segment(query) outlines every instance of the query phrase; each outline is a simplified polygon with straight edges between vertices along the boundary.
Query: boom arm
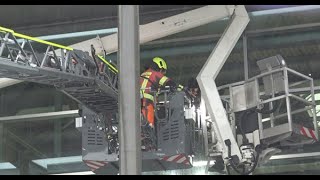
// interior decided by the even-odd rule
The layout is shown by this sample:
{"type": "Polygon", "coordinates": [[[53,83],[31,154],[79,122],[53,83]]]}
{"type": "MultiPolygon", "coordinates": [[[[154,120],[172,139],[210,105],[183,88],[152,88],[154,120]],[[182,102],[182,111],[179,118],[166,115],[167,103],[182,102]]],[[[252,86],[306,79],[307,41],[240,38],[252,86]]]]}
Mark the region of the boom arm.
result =
{"type": "Polygon", "coordinates": [[[230,23],[225,31],[200,72],[197,77],[197,80],[199,84],[203,98],[208,108],[209,113],[212,119],[216,126],[215,130],[217,135],[219,144],[222,146],[222,152],[224,158],[228,157],[228,151],[225,143],[226,139],[231,141],[231,155],[237,155],[241,161],[241,156],[240,151],[234,136],[231,129],[227,116],[219,95],[215,82],[214,82],[221,69],[235,45],[238,40],[243,32],[249,21],[249,18],[246,10],[243,5],[236,6],[236,7],[230,23]]]}
{"type": "MultiPolygon", "coordinates": [[[[222,19],[231,15],[234,10],[234,6],[230,5],[209,5],[211,6],[206,6],[193,10],[173,16],[150,23],[144,25],[140,25],[140,42],[141,44],[155,40],[161,38],[206,24],[222,19]]],[[[90,45],[93,44],[96,49],[96,54],[103,54],[103,49],[109,54],[118,51],[118,34],[116,33],[111,35],[101,38],[101,42],[95,38],[75,44],[71,45],[72,48],[90,52],[90,45]]]]}

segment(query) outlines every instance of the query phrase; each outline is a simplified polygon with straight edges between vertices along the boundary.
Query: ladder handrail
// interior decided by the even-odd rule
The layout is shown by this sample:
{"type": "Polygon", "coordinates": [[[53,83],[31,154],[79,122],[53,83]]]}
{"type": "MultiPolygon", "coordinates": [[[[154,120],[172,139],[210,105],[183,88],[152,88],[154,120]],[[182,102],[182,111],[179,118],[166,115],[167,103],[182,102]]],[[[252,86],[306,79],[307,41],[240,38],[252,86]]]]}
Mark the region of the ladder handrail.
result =
{"type": "Polygon", "coordinates": [[[73,48],[62,45],[55,43],[44,40],[41,40],[41,39],[29,36],[19,33],[14,32],[12,29],[5,28],[0,26],[0,31],[3,32],[11,33],[13,35],[17,37],[21,37],[20,38],[29,40],[37,42],[48,45],[71,51],[73,50],[73,48]]]}

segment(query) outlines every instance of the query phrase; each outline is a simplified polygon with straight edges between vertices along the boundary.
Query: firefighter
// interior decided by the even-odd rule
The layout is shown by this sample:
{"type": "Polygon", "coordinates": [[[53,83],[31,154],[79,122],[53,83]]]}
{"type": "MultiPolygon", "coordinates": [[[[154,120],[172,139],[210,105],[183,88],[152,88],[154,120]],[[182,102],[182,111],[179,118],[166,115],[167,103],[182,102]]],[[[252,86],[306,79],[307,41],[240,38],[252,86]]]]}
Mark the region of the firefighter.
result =
{"type": "Polygon", "coordinates": [[[149,65],[145,67],[145,71],[141,74],[140,78],[141,96],[141,109],[142,115],[144,118],[148,123],[151,128],[154,128],[154,97],[153,92],[158,91],[160,87],[170,86],[170,90],[173,91],[177,90],[181,90],[184,88],[182,85],[178,85],[171,79],[166,76],[165,76],[167,68],[167,66],[166,61],[159,57],[154,57],[149,65]]]}
{"type": "Polygon", "coordinates": [[[186,92],[187,98],[188,96],[191,100],[193,105],[196,105],[194,106],[198,107],[200,106],[201,96],[200,88],[198,83],[196,79],[194,78],[190,78],[188,82],[187,89],[187,94],[186,92]]]}

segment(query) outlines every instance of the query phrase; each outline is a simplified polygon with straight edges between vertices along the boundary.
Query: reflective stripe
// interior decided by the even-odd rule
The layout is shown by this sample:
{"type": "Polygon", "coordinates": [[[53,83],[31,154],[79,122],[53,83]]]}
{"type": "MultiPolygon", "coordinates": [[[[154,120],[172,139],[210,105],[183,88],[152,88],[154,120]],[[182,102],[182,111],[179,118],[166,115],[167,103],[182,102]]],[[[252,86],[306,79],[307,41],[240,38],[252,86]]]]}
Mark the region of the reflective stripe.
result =
{"type": "Polygon", "coordinates": [[[108,69],[115,74],[117,74],[117,72],[116,72],[110,68],[108,69]]]}
{"type": "Polygon", "coordinates": [[[154,101],[154,97],[152,95],[145,93],[144,92],[143,97],[152,101],[154,101]]]}
{"type": "Polygon", "coordinates": [[[176,89],[179,91],[183,90],[184,86],[183,86],[179,84],[178,88],[176,89]]]}
{"type": "Polygon", "coordinates": [[[10,29],[2,27],[0,27],[0,30],[7,32],[14,33],[14,31],[10,29]]]}
{"type": "Polygon", "coordinates": [[[140,75],[142,76],[151,76],[152,72],[145,72],[140,75]]]}
{"type": "MultiPolygon", "coordinates": [[[[141,98],[145,98],[150,99],[146,97],[147,94],[145,92],[146,86],[148,82],[148,81],[149,80],[145,79],[144,80],[140,88],[141,88],[140,91],[140,96],[141,98]]],[[[146,78],[149,78],[149,76],[144,77],[146,78]]],[[[153,101],[153,96],[151,100],[153,101]]]]}
{"type": "Polygon", "coordinates": [[[159,83],[162,87],[163,85],[166,81],[168,78],[165,76],[164,76],[160,79],[159,83]]]}
{"type": "Polygon", "coordinates": [[[114,66],[101,56],[99,55],[98,54],[99,59],[103,61],[103,62],[109,66],[109,68],[110,68],[117,73],[118,73],[117,67],[116,69],[114,66]]]}
{"type": "Polygon", "coordinates": [[[140,78],[144,78],[144,80],[141,86],[141,88],[143,91],[143,93],[145,89],[149,78],[151,76],[145,76],[140,78]]]}
{"type": "Polygon", "coordinates": [[[145,78],[141,86],[141,90],[142,90],[144,94],[146,86],[147,85],[148,81],[147,79],[146,79],[145,78]]]}
{"type": "Polygon", "coordinates": [[[143,92],[144,91],[140,90],[140,99],[144,98],[143,97],[143,92]]]}

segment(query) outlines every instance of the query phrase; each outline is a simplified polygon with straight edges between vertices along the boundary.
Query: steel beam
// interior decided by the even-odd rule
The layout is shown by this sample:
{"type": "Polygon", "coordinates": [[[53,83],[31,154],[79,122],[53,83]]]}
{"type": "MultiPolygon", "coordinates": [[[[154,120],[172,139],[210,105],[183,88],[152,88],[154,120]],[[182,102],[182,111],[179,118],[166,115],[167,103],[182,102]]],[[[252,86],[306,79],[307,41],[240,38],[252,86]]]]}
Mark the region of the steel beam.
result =
{"type": "MultiPolygon", "coordinates": [[[[86,31],[71,33],[59,34],[43,36],[38,36],[37,38],[45,40],[52,40],[66,38],[74,38],[78,37],[94,35],[100,34],[108,34],[112,33],[117,32],[117,28],[109,28],[107,29],[101,29],[86,31]]],[[[290,12],[298,12],[310,10],[315,10],[319,9],[319,6],[309,6],[305,5],[307,6],[302,6],[292,7],[282,8],[263,10],[250,12],[248,13],[250,17],[266,16],[269,15],[282,14],[290,12]]],[[[193,7],[189,8],[186,7],[184,8],[171,9],[163,11],[161,10],[156,12],[157,13],[167,13],[173,11],[177,11],[193,9],[191,8],[193,7]]],[[[42,25],[35,25],[37,26],[20,27],[16,30],[24,30],[32,28],[38,28],[36,29],[43,28],[42,25]]],[[[84,22],[100,21],[102,22],[109,19],[109,17],[107,18],[95,18],[88,20],[84,20],[84,22]]],[[[75,22],[64,22],[61,24],[57,23],[45,25],[46,26],[53,26],[69,24],[75,22]]],[[[151,12],[150,14],[146,13],[141,14],[147,16],[151,14],[153,15],[155,12],[151,12]]],[[[297,25],[297,28],[300,28],[300,25],[297,25]]],[[[273,30],[277,32],[277,29],[273,30]]],[[[316,22],[315,25],[317,24],[316,22]]]]}
{"type": "Polygon", "coordinates": [[[119,90],[119,99],[120,121],[120,175],[137,175],[141,174],[142,168],[141,151],[140,107],[139,81],[140,67],[139,50],[140,52],[139,43],[139,6],[135,5],[119,5],[119,40],[118,38],[119,48],[118,65],[120,65],[120,70],[119,77],[120,81],[119,90]]]}
{"type": "Polygon", "coordinates": [[[279,155],[275,155],[270,158],[270,160],[290,159],[297,158],[315,157],[320,157],[320,152],[308,152],[310,153],[305,153],[289,154],[279,155]]]}
{"type": "Polygon", "coordinates": [[[4,139],[5,138],[4,135],[4,124],[0,122],[0,162],[4,162],[4,153],[5,147],[4,149],[5,144],[4,139]]]}
{"type": "Polygon", "coordinates": [[[228,26],[215,48],[212,52],[207,61],[201,70],[197,77],[198,82],[204,99],[210,115],[212,120],[216,123],[217,127],[217,131],[218,142],[222,145],[224,150],[223,155],[224,158],[228,158],[227,147],[225,144],[225,140],[231,140],[231,155],[236,155],[241,159],[240,151],[238,147],[229,122],[224,108],[219,95],[215,82],[214,82],[221,69],[244,30],[249,22],[249,18],[245,8],[243,5],[237,5],[235,9],[231,22],[228,26]]]}
{"type": "MultiPolygon", "coordinates": [[[[209,155],[208,150],[209,150],[208,143],[208,133],[207,129],[206,114],[206,110],[205,103],[202,97],[200,105],[200,112],[201,112],[200,116],[201,122],[201,126],[199,126],[199,128],[201,127],[203,134],[204,148],[205,157],[207,157],[209,155]]],[[[212,125],[212,126],[214,130],[211,131],[216,131],[215,125],[212,125]]],[[[215,133],[213,132],[214,133],[210,132],[215,135],[215,133]]],[[[214,138],[213,136],[212,138],[214,138]]],[[[213,139],[212,141],[214,141],[213,139]]]]}
{"type": "Polygon", "coordinates": [[[117,28],[110,28],[106,29],[96,30],[88,31],[76,32],[72,33],[58,34],[54,35],[40,36],[36,38],[38,38],[44,40],[53,40],[69,38],[76,38],[80,37],[89,36],[103,35],[115,33],[117,32],[117,28]]]}
{"type": "Polygon", "coordinates": [[[63,125],[62,128],[62,132],[64,130],[71,125],[75,123],[75,119],[73,119],[63,125]]]}
{"type": "Polygon", "coordinates": [[[249,69],[248,62],[248,54],[247,41],[247,37],[244,33],[243,38],[243,48],[244,64],[244,79],[247,80],[248,80],[249,76],[249,71],[248,67],[249,69]]]}
{"type": "MultiPolygon", "coordinates": [[[[289,89],[289,93],[303,92],[307,93],[305,92],[309,92],[310,94],[311,89],[306,87],[302,87],[304,88],[293,88],[289,89]]],[[[320,91],[320,86],[315,86],[314,89],[316,91],[320,91]]]]}
{"type": "Polygon", "coordinates": [[[26,148],[30,150],[36,155],[42,158],[46,158],[46,155],[44,154],[34,147],[27,142],[25,140],[11,132],[12,131],[7,131],[8,137],[9,135],[11,139],[20,144],[26,148]]]}
{"type": "MultiPolygon", "coordinates": [[[[164,56],[175,56],[182,55],[207,53],[211,51],[217,41],[217,37],[221,37],[221,34],[215,34],[211,35],[197,36],[192,37],[171,39],[169,40],[155,41],[151,43],[146,43],[146,45],[157,44],[175,43],[177,42],[181,43],[185,43],[189,44],[175,47],[162,47],[155,49],[146,49],[141,52],[141,59],[147,59],[156,55],[161,54],[164,56]],[[201,40],[205,41],[200,44],[194,45],[189,45],[195,42],[192,41],[199,41],[201,40]]],[[[297,43],[301,43],[305,41],[310,41],[308,42],[314,41],[320,39],[320,32],[313,32],[305,32],[298,34],[289,34],[279,35],[272,37],[267,37],[263,39],[252,38],[250,41],[250,45],[255,49],[259,48],[272,47],[281,48],[290,44],[297,43]]],[[[238,43],[235,48],[243,48],[243,43],[238,43]]],[[[115,59],[116,54],[110,54],[109,59],[115,59]]],[[[246,55],[251,55],[258,50],[252,50],[246,55]]],[[[246,32],[247,38],[250,37],[250,33],[246,32]]],[[[238,54],[237,52],[232,54],[238,54]]]]}
{"type": "MultiPolygon", "coordinates": [[[[6,161],[5,160],[5,151],[6,141],[5,143],[6,135],[6,129],[4,127],[4,123],[2,122],[0,122],[0,162],[6,161]]],[[[2,92],[0,94],[0,114],[3,115],[6,111],[7,106],[6,106],[5,102],[6,104],[5,98],[6,90],[2,90],[2,92]]]]}
{"type": "Polygon", "coordinates": [[[79,117],[79,110],[70,110],[66,111],[54,112],[44,113],[32,114],[24,115],[10,116],[4,117],[0,117],[0,122],[4,122],[8,123],[22,121],[34,121],[47,120],[65,118],[74,118],[79,117]]]}
{"type": "MultiPolygon", "coordinates": [[[[61,155],[62,137],[62,123],[61,119],[58,119],[54,121],[54,154],[56,157],[60,157],[61,155]]],[[[61,92],[55,92],[55,96],[54,101],[55,111],[61,111],[62,109],[62,97],[63,97],[61,92]]]]}
{"type": "Polygon", "coordinates": [[[0,163],[0,175],[19,175],[20,173],[19,174],[19,169],[10,163],[8,162],[2,162],[4,163],[0,163]]]}
{"type": "Polygon", "coordinates": [[[23,82],[24,81],[18,80],[7,78],[0,78],[0,89],[3,88],[16,84],[21,83],[19,82],[23,82]]]}
{"type": "Polygon", "coordinates": [[[305,163],[280,165],[264,166],[259,167],[252,173],[255,175],[264,174],[262,175],[271,174],[292,174],[290,175],[296,174],[300,174],[298,175],[304,174],[304,171],[317,171],[319,175],[320,162],[312,162],[310,163],[305,163]]]}

